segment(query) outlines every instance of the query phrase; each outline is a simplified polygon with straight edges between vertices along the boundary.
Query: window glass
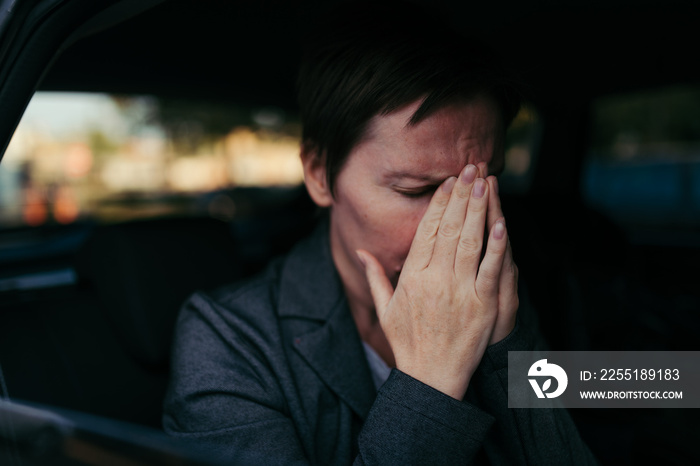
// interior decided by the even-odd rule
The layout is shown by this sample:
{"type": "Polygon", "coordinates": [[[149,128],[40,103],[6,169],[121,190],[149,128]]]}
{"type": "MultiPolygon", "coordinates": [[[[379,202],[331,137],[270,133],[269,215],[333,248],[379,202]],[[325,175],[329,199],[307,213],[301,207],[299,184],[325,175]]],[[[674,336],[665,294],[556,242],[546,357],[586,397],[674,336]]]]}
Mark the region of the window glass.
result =
{"type": "Polygon", "coordinates": [[[199,102],[161,99],[145,96],[118,96],[101,94],[37,93],[29,105],[0,165],[0,227],[66,224],[88,218],[103,222],[121,221],[139,217],[206,213],[226,217],[231,215],[235,206],[222,197],[203,196],[214,191],[253,186],[295,186],[302,182],[303,176],[298,154],[300,129],[295,118],[276,108],[254,108],[199,102]]]}
{"type": "Polygon", "coordinates": [[[539,115],[531,105],[525,104],[517,115],[509,128],[506,136],[505,153],[505,168],[499,180],[499,188],[506,193],[515,194],[523,194],[528,190],[531,182],[536,160],[537,148],[541,128],[539,115]]]}
{"type": "Polygon", "coordinates": [[[686,230],[700,227],[700,88],[671,88],[640,93],[610,96],[594,102],[592,116],[592,144],[585,164],[582,187],[585,200],[592,206],[610,215],[612,219],[631,232],[651,227],[686,230]]]}

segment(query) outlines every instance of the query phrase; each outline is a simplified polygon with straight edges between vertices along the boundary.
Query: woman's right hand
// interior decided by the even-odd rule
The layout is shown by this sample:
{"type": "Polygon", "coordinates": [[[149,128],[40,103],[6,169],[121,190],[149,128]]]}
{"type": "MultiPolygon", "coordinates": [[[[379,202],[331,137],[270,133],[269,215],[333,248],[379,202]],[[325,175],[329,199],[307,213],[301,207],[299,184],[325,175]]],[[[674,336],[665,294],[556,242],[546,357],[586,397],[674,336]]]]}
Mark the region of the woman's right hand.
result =
{"type": "Polygon", "coordinates": [[[418,227],[395,291],[380,264],[368,251],[359,250],[358,254],[363,263],[381,327],[392,349],[399,370],[457,399],[462,399],[488,344],[500,340],[513,329],[517,307],[517,270],[512,262],[504,220],[501,214],[494,179],[479,178],[479,168],[468,164],[457,179],[451,176],[437,189],[418,227]],[[487,220],[489,225],[488,239],[483,238],[487,220]],[[482,260],[482,245],[486,239],[487,246],[482,260]]]}

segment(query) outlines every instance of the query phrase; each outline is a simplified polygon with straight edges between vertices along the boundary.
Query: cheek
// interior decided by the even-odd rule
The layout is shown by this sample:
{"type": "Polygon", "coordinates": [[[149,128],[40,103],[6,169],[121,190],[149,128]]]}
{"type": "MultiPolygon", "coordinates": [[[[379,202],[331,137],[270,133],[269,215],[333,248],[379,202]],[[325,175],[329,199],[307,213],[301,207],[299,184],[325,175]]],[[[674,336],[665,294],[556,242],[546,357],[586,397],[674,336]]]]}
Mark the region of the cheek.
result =
{"type": "Polygon", "coordinates": [[[345,239],[348,249],[363,248],[373,253],[389,271],[401,266],[411,246],[415,232],[430,202],[430,197],[411,199],[400,196],[386,188],[368,186],[361,189],[338,192],[338,203],[333,207],[340,233],[345,239]]]}
{"type": "Polygon", "coordinates": [[[400,199],[388,208],[377,214],[383,226],[382,231],[384,249],[391,252],[392,259],[396,259],[403,260],[408,253],[414,237],[417,228],[427,208],[429,201],[405,199],[400,199]]]}

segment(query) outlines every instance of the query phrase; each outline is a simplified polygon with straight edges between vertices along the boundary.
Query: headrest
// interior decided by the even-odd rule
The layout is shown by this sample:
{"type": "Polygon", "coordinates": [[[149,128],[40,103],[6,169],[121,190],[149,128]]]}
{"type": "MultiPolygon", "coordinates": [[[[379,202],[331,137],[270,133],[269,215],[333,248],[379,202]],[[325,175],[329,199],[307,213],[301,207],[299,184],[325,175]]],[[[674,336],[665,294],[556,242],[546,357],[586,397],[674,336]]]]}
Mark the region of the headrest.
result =
{"type": "Polygon", "coordinates": [[[240,278],[241,274],[228,224],[211,218],[166,218],[97,227],[78,255],[76,269],[81,280],[89,281],[95,288],[116,334],[126,351],[140,362],[149,366],[167,366],[173,330],[178,312],[184,300],[195,290],[213,288],[240,278]]]}

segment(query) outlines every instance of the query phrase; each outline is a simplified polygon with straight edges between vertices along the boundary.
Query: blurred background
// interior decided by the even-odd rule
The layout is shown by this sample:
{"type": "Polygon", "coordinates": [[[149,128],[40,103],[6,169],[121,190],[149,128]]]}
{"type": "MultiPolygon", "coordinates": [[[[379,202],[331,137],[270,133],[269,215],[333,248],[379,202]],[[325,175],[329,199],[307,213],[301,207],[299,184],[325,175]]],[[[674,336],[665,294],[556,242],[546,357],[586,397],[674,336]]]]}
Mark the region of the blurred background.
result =
{"type": "MultiPolygon", "coordinates": [[[[311,229],[317,214],[304,191],[299,153],[300,125],[293,91],[301,32],[328,3],[314,0],[283,1],[169,0],[112,28],[107,28],[64,47],[56,60],[41,62],[35,54],[18,63],[37,67],[33,78],[17,75],[29,102],[16,130],[10,128],[20,116],[0,111],[0,131],[13,135],[0,164],[0,360],[6,383],[5,395],[159,428],[161,403],[168,376],[171,333],[180,304],[195,289],[214,287],[249,276],[311,229]]],[[[700,333],[700,290],[697,271],[700,260],[700,75],[695,64],[698,47],[696,2],[639,0],[541,2],[533,1],[456,2],[445,0],[428,5],[462,31],[484,39],[500,53],[516,74],[526,103],[507,133],[505,170],[500,178],[501,195],[522,283],[552,350],[697,350],[700,333]]],[[[570,410],[581,432],[603,464],[700,464],[700,417],[695,410],[570,410]]]]}
{"type": "Polygon", "coordinates": [[[105,223],[169,215],[189,215],[204,214],[230,221],[237,210],[232,198],[223,193],[217,196],[211,193],[243,187],[297,186],[304,180],[298,156],[300,128],[295,117],[278,108],[250,108],[161,99],[151,96],[116,96],[103,94],[40,92],[34,96],[8,148],[0,168],[0,220],[4,228],[90,221],[105,223]]]}

